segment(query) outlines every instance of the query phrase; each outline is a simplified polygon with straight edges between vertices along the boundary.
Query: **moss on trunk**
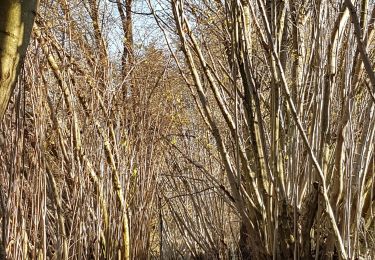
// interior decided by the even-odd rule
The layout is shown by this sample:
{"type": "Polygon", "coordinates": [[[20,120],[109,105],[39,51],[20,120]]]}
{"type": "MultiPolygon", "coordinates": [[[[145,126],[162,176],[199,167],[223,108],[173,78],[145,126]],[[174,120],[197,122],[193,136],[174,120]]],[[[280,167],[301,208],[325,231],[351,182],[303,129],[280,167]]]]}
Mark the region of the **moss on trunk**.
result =
{"type": "Polygon", "coordinates": [[[2,119],[5,112],[17,78],[29,41],[38,3],[38,0],[29,0],[25,1],[19,0],[0,0],[0,120],[2,119]]]}

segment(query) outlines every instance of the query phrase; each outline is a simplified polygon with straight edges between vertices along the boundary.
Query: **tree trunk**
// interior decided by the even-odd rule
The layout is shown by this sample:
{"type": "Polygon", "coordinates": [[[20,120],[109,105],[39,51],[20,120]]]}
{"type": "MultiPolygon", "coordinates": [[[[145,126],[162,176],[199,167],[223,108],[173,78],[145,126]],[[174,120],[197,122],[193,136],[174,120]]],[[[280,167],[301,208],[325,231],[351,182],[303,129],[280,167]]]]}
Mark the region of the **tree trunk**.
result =
{"type": "Polygon", "coordinates": [[[241,259],[251,259],[251,252],[249,246],[249,235],[247,231],[246,226],[244,223],[241,223],[240,232],[239,248],[241,257],[241,259]]]}
{"type": "Polygon", "coordinates": [[[17,78],[28,44],[30,40],[30,36],[38,4],[38,0],[29,0],[25,1],[19,0],[1,0],[0,3],[0,121],[3,117],[5,112],[17,78]]]}

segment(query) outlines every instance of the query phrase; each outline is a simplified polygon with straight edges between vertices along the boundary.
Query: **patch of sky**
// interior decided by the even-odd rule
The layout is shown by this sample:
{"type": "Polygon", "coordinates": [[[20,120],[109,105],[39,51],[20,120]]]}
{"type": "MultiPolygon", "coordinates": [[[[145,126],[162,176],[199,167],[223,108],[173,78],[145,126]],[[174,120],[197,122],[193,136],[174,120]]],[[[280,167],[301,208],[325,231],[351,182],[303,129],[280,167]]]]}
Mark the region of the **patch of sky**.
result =
{"type": "MultiPolygon", "coordinates": [[[[160,15],[167,12],[168,4],[165,0],[163,3],[153,0],[149,1],[145,0],[133,0],[132,16],[133,24],[133,35],[135,56],[141,56],[145,53],[146,49],[150,46],[156,47],[162,49],[166,48],[163,36],[151,12],[150,4],[155,11],[160,15]]],[[[120,61],[122,55],[124,34],[121,25],[121,19],[117,8],[117,4],[112,0],[102,0],[100,5],[103,12],[102,21],[103,27],[103,31],[107,40],[108,48],[111,59],[120,61]]]]}

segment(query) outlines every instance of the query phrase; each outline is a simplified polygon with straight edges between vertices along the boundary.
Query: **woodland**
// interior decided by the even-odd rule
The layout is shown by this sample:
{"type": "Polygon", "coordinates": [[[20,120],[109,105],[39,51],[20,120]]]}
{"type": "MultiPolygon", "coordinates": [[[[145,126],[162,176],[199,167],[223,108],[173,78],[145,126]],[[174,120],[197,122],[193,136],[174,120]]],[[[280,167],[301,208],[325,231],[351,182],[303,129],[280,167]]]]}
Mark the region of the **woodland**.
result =
{"type": "Polygon", "coordinates": [[[0,0],[0,259],[181,259],[268,260],[375,259],[375,2],[367,0],[40,0],[0,0]]]}

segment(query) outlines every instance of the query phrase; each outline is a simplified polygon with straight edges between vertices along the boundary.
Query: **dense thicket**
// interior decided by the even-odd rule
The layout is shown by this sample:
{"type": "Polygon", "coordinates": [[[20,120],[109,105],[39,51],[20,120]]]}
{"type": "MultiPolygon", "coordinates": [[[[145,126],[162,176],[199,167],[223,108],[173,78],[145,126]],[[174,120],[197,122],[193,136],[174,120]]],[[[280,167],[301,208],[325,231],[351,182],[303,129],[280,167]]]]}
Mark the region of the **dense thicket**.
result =
{"type": "Polygon", "coordinates": [[[147,1],[127,0],[58,0],[40,2],[27,55],[0,129],[0,188],[1,256],[11,259],[366,259],[375,258],[375,115],[374,35],[375,7],[371,1],[269,0],[248,1],[194,0],[147,1]]]}

